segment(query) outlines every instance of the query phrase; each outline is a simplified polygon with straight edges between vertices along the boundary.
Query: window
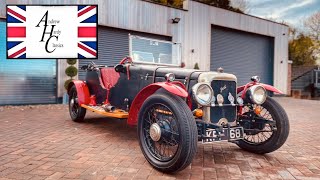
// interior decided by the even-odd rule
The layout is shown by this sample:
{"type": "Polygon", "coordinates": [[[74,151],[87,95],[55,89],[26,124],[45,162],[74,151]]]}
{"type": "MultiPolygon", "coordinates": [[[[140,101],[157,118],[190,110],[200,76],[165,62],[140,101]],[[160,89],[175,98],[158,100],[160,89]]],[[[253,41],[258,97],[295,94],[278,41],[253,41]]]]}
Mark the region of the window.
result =
{"type": "Polygon", "coordinates": [[[153,39],[130,35],[130,55],[133,59],[133,62],[136,63],[152,64],[167,65],[180,66],[181,62],[181,45],[178,43],[173,43],[168,41],[164,41],[153,39]]]}
{"type": "Polygon", "coordinates": [[[132,53],[133,57],[133,59],[140,62],[144,62],[155,63],[154,58],[152,53],[146,52],[137,51],[133,51],[132,53]]]}

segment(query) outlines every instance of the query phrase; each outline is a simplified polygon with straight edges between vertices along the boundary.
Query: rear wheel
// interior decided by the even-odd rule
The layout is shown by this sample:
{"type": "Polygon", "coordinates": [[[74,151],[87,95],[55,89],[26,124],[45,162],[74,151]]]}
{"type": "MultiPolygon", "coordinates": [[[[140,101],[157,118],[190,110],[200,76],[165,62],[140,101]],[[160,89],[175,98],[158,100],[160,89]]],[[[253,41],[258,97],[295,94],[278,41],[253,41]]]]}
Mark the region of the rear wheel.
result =
{"type": "MultiPolygon", "coordinates": [[[[255,153],[260,154],[269,153],[274,151],[281,147],[285,142],[289,134],[289,121],[286,113],[282,106],[276,102],[276,101],[269,97],[267,97],[266,101],[259,107],[261,112],[257,115],[254,114],[255,117],[253,122],[249,125],[251,130],[244,128],[245,134],[244,139],[237,142],[238,146],[243,149],[255,153]],[[262,119],[268,120],[264,123],[256,123],[262,119]]],[[[244,114],[253,114],[252,109],[253,106],[250,107],[245,107],[246,111],[244,114]]]]}
{"type": "Polygon", "coordinates": [[[69,93],[69,112],[72,120],[76,122],[82,122],[84,119],[86,113],[86,109],[81,107],[78,102],[78,97],[76,87],[73,85],[70,90],[69,93]]]}
{"type": "Polygon", "coordinates": [[[144,103],[139,113],[138,132],[139,141],[141,149],[145,157],[153,167],[160,171],[168,173],[174,173],[187,167],[191,162],[196,152],[197,144],[197,130],[195,121],[189,108],[186,104],[180,97],[174,96],[168,93],[163,93],[159,94],[155,94],[149,97],[144,103]]]}

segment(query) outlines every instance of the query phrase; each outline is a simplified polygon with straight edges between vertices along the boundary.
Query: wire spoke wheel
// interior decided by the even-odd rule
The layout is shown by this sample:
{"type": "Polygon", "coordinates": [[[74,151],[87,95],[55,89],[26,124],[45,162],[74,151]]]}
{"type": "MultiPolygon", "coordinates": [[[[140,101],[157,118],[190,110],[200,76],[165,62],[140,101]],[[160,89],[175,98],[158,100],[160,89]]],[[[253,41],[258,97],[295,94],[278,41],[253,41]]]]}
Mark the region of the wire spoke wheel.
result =
{"type": "Polygon", "coordinates": [[[71,113],[75,116],[77,116],[79,109],[78,101],[77,92],[75,91],[73,91],[71,95],[69,103],[69,107],[71,111],[71,113]]]}
{"type": "Polygon", "coordinates": [[[191,162],[196,152],[197,144],[197,127],[192,113],[190,109],[182,98],[166,92],[161,92],[154,94],[147,98],[140,109],[138,119],[138,135],[140,147],[146,159],[153,167],[162,172],[169,173],[173,173],[181,170],[187,167],[191,162]]]}
{"type": "MultiPolygon", "coordinates": [[[[259,132],[257,133],[245,133],[244,136],[244,141],[251,144],[255,144],[255,145],[263,143],[267,141],[271,138],[273,134],[276,129],[276,123],[271,114],[266,108],[260,105],[259,107],[256,106],[258,105],[254,105],[253,108],[259,108],[261,109],[261,111],[259,115],[257,115],[258,117],[274,122],[273,124],[267,123],[262,126],[264,127],[253,127],[259,129],[259,132]]],[[[247,106],[244,108],[244,112],[247,113],[253,110],[251,108],[247,106]]]]}
{"type": "Polygon", "coordinates": [[[145,112],[143,116],[144,121],[143,122],[143,130],[144,140],[147,146],[149,151],[154,157],[160,161],[168,161],[172,159],[178,149],[179,143],[179,131],[176,119],[172,111],[168,107],[163,104],[154,104],[149,107],[145,112]],[[152,134],[154,126],[160,127],[160,131],[156,135],[152,134]],[[155,136],[160,136],[162,137],[152,137],[155,136]]]}
{"type": "Polygon", "coordinates": [[[86,113],[86,109],[80,106],[79,104],[77,91],[75,86],[72,86],[69,92],[69,112],[72,120],[76,122],[80,122],[83,121],[86,113]]]}
{"type": "Polygon", "coordinates": [[[243,108],[243,120],[241,125],[244,127],[244,139],[238,141],[237,144],[240,148],[254,153],[261,154],[269,153],[274,151],[281,147],[285,142],[289,134],[290,127],[288,117],[285,111],[281,105],[270,97],[267,97],[266,101],[261,105],[248,105],[243,108]]]}

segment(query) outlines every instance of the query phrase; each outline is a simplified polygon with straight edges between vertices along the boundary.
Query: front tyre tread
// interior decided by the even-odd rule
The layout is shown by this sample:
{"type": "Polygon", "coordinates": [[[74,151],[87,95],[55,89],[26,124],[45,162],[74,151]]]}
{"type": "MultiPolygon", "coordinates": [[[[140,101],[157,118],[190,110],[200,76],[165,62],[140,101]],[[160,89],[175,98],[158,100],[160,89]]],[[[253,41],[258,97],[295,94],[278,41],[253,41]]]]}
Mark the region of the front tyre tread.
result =
{"type": "Polygon", "coordinates": [[[158,93],[151,96],[144,102],[139,113],[138,132],[140,146],[143,153],[148,162],[155,168],[160,171],[166,173],[174,173],[178,171],[182,170],[188,166],[191,162],[196,152],[197,148],[197,129],[195,121],[191,111],[183,99],[166,92],[164,93],[158,93]],[[180,127],[180,131],[179,133],[181,137],[179,147],[173,159],[167,162],[162,162],[154,158],[146,148],[147,148],[143,139],[142,126],[142,122],[141,120],[144,114],[144,111],[151,105],[158,102],[160,102],[165,104],[171,108],[172,112],[174,112],[177,120],[180,127]]]}
{"type": "Polygon", "coordinates": [[[69,92],[69,112],[71,119],[75,122],[83,122],[84,120],[84,118],[86,114],[86,109],[80,106],[78,107],[78,111],[75,115],[72,111],[72,108],[70,106],[71,106],[70,104],[72,96],[71,98],[71,96],[75,93],[77,96],[77,91],[75,85],[73,85],[70,90],[69,92]]]}
{"type": "Polygon", "coordinates": [[[243,140],[239,140],[237,143],[238,146],[243,149],[250,152],[258,154],[263,154],[272,152],[278,149],[284,144],[287,139],[289,134],[290,128],[288,117],[285,111],[281,105],[273,99],[269,97],[268,96],[265,102],[265,103],[261,105],[266,108],[269,111],[273,118],[276,122],[277,130],[272,133],[274,133],[265,143],[256,145],[252,144],[249,143],[243,140]]]}

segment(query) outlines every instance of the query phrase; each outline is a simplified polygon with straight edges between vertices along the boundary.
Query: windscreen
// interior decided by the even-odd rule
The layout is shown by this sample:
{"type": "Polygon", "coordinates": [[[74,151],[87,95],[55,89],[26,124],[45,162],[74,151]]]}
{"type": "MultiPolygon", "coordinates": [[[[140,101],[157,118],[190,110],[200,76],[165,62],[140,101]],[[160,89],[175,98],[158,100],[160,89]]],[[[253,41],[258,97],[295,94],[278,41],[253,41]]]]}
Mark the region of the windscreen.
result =
{"type": "Polygon", "coordinates": [[[181,45],[178,43],[173,43],[168,41],[164,41],[136,36],[134,36],[130,35],[130,54],[134,62],[139,63],[159,64],[170,65],[180,66],[181,62],[181,45]]]}

